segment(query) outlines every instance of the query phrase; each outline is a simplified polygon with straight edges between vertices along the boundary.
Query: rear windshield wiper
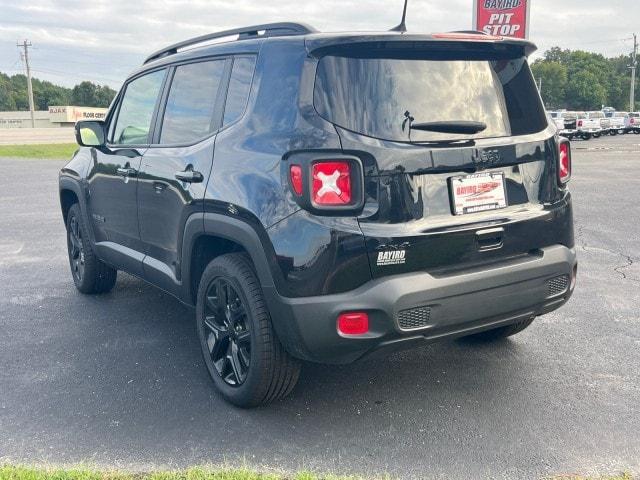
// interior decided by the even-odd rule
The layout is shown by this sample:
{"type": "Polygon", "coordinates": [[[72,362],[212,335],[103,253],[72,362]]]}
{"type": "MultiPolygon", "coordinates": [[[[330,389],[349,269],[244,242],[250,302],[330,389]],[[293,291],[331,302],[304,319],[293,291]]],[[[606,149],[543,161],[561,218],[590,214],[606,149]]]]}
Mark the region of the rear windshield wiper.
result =
{"type": "Polygon", "coordinates": [[[487,127],[486,123],[473,121],[439,121],[435,122],[410,123],[409,127],[413,130],[418,130],[442,133],[459,134],[475,134],[484,131],[487,127]]]}
{"type": "Polygon", "coordinates": [[[414,141],[410,141],[411,144],[418,145],[433,147],[450,147],[454,146],[459,147],[468,147],[473,146],[477,143],[472,139],[453,139],[449,140],[414,141]]]}

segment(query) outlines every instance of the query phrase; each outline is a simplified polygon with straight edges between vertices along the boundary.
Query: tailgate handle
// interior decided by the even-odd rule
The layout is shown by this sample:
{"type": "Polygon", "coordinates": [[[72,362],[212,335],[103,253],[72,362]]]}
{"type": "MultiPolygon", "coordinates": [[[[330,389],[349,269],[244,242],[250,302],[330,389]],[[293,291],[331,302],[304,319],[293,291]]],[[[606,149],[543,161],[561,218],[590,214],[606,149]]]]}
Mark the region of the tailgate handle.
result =
{"type": "Polygon", "coordinates": [[[502,247],[503,245],[504,228],[498,227],[499,228],[494,228],[476,231],[476,238],[479,250],[482,251],[498,249],[502,247]]]}

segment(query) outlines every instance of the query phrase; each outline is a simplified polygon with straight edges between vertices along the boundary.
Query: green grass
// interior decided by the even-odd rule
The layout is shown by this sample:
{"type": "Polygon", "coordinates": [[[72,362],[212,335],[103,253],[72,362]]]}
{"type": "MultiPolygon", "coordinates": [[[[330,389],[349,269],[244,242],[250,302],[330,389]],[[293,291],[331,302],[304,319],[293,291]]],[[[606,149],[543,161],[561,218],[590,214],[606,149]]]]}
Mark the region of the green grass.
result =
{"type": "Polygon", "coordinates": [[[47,159],[70,159],[78,147],[76,144],[39,144],[37,145],[0,145],[0,157],[47,159]]]}
{"type": "Polygon", "coordinates": [[[547,480],[635,480],[636,477],[631,476],[631,474],[627,473],[621,473],[621,474],[610,476],[594,476],[586,477],[578,475],[569,475],[553,476],[547,480]]]}
{"type": "MultiPolygon", "coordinates": [[[[50,467],[34,467],[0,464],[0,480],[365,480],[360,477],[351,476],[347,477],[328,475],[318,475],[306,472],[301,472],[292,476],[273,473],[260,473],[246,468],[242,469],[197,467],[184,470],[166,471],[158,471],[143,473],[134,473],[115,470],[100,470],[83,467],[66,468],[50,467]]],[[[618,475],[608,476],[585,477],[578,475],[564,475],[548,477],[547,480],[640,480],[626,472],[618,475]]],[[[390,477],[380,477],[389,479],[390,477]]]]}
{"type": "Polygon", "coordinates": [[[320,476],[310,473],[302,472],[292,476],[284,476],[272,473],[261,473],[247,469],[231,469],[223,468],[219,469],[199,467],[174,471],[161,471],[145,473],[130,473],[113,470],[98,470],[81,467],[64,469],[58,468],[39,468],[23,466],[5,465],[0,465],[0,480],[362,480],[357,477],[341,477],[329,475],[320,476]]]}

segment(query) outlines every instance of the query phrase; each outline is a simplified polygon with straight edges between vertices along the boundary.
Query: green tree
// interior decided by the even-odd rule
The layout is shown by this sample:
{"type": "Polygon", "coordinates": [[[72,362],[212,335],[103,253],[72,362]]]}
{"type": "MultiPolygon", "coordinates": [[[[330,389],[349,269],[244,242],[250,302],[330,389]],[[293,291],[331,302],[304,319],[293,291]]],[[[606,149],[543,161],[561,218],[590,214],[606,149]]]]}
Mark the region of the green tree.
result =
{"type": "Polygon", "coordinates": [[[13,100],[12,90],[9,77],[6,75],[0,73],[0,111],[12,111],[16,109],[14,98],[13,100]]]}
{"type": "Polygon", "coordinates": [[[107,108],[116,94],[114,90],[106,86],[101,86],[88,81],[84,81],[72,88],[71,95],[71,103],[78,106],[99,107],[107,108]]]}
{"type": "Polygon", "coordinates": [[[567,67],[556,61],[539,60],[532,65],[532,71],[537,81],[542,81],[542,87],[541,94],[546,107],[549,109],[563,108],[565,101],[565,93],[568,77],[568,71],[567,67]]]}
{"type": "Polygon", "coordinates": [[[70,97],[70,89],[52,84],[51,82],[33,79],[34,102],[36,110],[47,110],[50,105],[68,105],[70,97]]]}
{"type": "Polygon", "coordinates": [[[571,76],[566,89],[566,95],[565,100],[570,109],[581,110],[598,110],[606,103],[607,95],[607,90],[600,82],[599,77],[593,72],[586,70],[582,70],[571,76]]]}

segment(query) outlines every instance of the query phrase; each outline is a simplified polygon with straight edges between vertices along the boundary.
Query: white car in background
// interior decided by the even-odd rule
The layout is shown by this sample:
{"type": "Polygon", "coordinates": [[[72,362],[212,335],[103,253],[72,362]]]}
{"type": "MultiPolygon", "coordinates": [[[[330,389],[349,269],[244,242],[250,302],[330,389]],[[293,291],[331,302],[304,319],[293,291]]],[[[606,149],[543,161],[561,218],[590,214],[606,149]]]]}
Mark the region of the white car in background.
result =
{"type": "Polygon", "coordinates": [[[604,112],[600,111],[588,111],[587,114],[587,118],[591,120],[595,120],[598,122],[600,129],[600,133],[593,133],[594,138],[598,138],[601,135],[608,134],[609,132],[611,123],[609,118],[607,118],[604,112]]]}
{"type": "Polygon", "coordinates": [[[587,140],[593,137],[597,138],[602,135],[603,129],[600,122],[600,118],[594,118],[589,116],[587,112],[575,112],[577,120],[576,125],[576,132],[575,136],[587,140]]]}
{"type": "Polygon", "coordinates": [[[625,132],[628,133],[632,132],[636,134],[640,134],[640,112],[630,112],[625,118],[625,132]]]}
{"type": "Polygon", "coordinates": [[[610,135],[622,134],[626,133],[625,126],[625,120],[629,113],[625,112],[613,111],[615,112],[607,113],[605,112],[610,122],[610,127],[609,131],[610,135]]]}
{"type": "Polygon", "coordinates": [[[554,111],[548,112],[551,118],[555,124],[558,130],[559,135],[570,139],[570,140],[577,136],[576,123],[576,112],[570,112],[563,110],[561,111],[554,111]]]}

